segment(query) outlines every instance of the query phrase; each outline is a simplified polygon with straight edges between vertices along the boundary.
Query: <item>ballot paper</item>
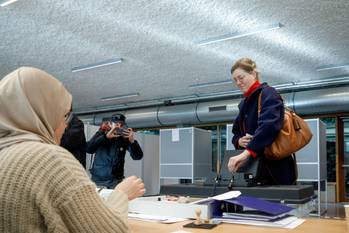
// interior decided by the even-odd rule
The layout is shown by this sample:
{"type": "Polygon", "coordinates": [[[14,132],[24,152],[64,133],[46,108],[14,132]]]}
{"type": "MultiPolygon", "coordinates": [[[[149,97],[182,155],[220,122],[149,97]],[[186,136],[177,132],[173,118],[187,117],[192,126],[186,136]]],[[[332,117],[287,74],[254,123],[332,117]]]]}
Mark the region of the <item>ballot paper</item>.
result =
{"type": "Polygon", "coordinates": [[[210,197],[203,199],[197,200],[199,201],[192,202],[192,204],[203,204],[209,202],[213,200],[225,200],[235,198],[241,195],[241,192],[239,191],[231,191],[218,195],[211,197],[210,197]]]}
{"type": "Polygon", "coordinates": [[[142,220],[140,221],[154,222],[167,223],[167,224],[179,222],[186,221],[189,219],[183,218],[173,217],[167,216],[163,216],[151,215],[135,213],[129,213],[128,215],[129,219],[142,220]]]}

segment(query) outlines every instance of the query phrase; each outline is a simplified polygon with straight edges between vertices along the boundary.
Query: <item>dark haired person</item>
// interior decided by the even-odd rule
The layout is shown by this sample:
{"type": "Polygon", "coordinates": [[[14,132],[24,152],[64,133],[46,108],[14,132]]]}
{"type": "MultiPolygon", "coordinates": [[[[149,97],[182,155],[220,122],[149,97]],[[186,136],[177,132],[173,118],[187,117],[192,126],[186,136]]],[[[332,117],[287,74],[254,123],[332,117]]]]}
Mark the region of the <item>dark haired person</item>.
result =
{"type": "Polygon", "coordinates": [[[76,159],[80,162],[85,169],[86,169],[86,140],[84,130],[84,125],[82,121],[74,114],[73,113],[70,121],[62,137],[61,142],[61,146],[63,147],[73,154],[76,159]]]}
{"type": "Polygon", "coordinates": [[[231,70],[232,78],[237,87],[243,92],[244,97],[239,105],[239,113],[234,122],[232,131],[234,135],[232,141],[236,149],[245,149],[241,154],[230,158],[228,165],[230,171],[235,172],[240,167],[251,157],[255,158],[260,156],[259,171],[258,177],[260,183],[272,185],[287,185],[294,184],[297,178],[297,167],[293,156],[289,156],[281,160],[270,160],[266,159],[263,153],[265,148],[272,144],[283,126],[284,116],[284,108],[283,101],[281,97],[274,88],[265,83],[259,83],[259,75],[255,62],[248,58],[242,58],[233,65],[231,70]],[[261,93],[261,111],[258,117],[258,98],[261,93]]]}
{"type": "Polygon", "coordinates": [[[134,135],[132,128],[127,128],[125,123],[126,119],[124,115],[120,114],[116,114],[112,116],[111,121],[103,122],[99,129],[95,134],[87,143],[87,153],[94,154],[94,160],[90,172],[92,176],[91,178],[97,185],[102,187],[113,188],[124,179],[124,167],[126,150],[129,151],[131,157],[135,160],[139,160],[143,158],[143,152],[134,135]]]}

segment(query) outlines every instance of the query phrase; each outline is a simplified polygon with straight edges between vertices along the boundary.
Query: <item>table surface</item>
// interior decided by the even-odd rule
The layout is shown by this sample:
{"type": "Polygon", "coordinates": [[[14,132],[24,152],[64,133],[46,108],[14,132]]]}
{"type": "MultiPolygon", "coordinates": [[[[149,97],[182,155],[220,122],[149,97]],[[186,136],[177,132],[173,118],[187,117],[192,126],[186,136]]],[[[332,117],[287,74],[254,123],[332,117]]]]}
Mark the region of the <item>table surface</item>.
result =
{"type": "Polygon", "coordinates": [[[148,222],[133,220],[129,220],[131,232],[136,233],[169,233],[177,231],[197,232],[202,233],[206,232],[215,233],[233,232],[238,233],[269,233],[278,232],[307,233],[349,233],[349,229],[347,226],[346,221],[342,220],[313,218],[307,218],[305,222],[296,228],[294,229],[288,229],[267,227],[249,226],[250,225],[231,224],[223,223],[214,228],[209,230],[204,229],[186,228],[182,228],[183,225],[192,221],[181,222],[172,224],[167,224],[148,222]]]}

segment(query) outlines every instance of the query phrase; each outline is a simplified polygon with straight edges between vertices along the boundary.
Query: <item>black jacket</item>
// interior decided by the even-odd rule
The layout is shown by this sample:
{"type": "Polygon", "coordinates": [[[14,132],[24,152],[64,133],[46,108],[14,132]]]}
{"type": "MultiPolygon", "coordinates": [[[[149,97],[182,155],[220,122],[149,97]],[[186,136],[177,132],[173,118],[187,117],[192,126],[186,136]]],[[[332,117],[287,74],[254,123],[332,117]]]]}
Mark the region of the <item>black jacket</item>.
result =
{"type": "Polygon", "coordinates": [[[73,154],[76,159],[82,164],[85,169],[86,167],[86,140],[84,132],[84,125],[82,121],[76,116],[74,115],[70,123],[66,129],[62,137],[61,142],[61,146],[63,147],[73,154]]]}
{"type": "Polygon", "coordinates": [[[91,154],[95,154],[95,156],[91,170],[92,178],[96,183],[100,182],[107,181],[118,179],[122,179],[124,176],[124,171],[125,155],[127,149],[130,152],[130,156],[135,160],[139,160],[143,158],[143,152],[137,141],[135,139],[134,143],[130,143],[128,139],[121,137],[110,139],[106,138],[106,131],[99,130],[87,143],[87,152],[91,154]]]}
{"type": "Polygon", "coordinates": [[[279,132],[283,126],[284,116],[284,108],[283,101],[281,97],[274,88],[269,86],[265,83],[263,83],[247,97],[242,100],[239,105],[239,113],[234,122],[232,133],[234,134],[232,141],[236,149],[243,149],[238,144],[238,140],[247,133],[254,136],[246,148],[255,152],[263,164],[261,177],[267,184],[290,184],[294,183],[296,177],[295,168],[296,170],[295,163],[291,155],[282,160],[275,161],[267,160],[264,155],[264,149],[273,143],[279,132]],[[258,96],[262,92],[260,116],[258,118],[258,96]]]}

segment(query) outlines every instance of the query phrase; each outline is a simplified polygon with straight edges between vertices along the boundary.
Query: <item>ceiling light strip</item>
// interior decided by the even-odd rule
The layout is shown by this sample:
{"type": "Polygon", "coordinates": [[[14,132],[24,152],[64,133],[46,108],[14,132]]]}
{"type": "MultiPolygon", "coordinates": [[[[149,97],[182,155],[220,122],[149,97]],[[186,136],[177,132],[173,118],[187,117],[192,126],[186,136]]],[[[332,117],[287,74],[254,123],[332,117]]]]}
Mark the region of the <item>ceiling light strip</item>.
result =
{"type": "Polygon", "coordinates": [[[105,97],[101,98],[102,101],[106,101],[115,100],[123,99],[127,98],[136,97],[140,95],[139,93],[132,93],[128,94],[115,96],[105,97]]]}
{"type": "Polygon", "coordinates": [[[0,4],[1,7],[4,7],[9,5],[17,1],[18,0],[10,0],[8,1],[4,1],[4,2],[0,4]]]}
{"type": "Polygon", "coordinates": [[[223,41],[235,39],[248,36],[251,35],[260,33],[277,29],[281,28],[283,25],[280,23],[276,23],[268,26],[257,29],[252,31],[248,31],[240,33],[236,33],[224,35],[213,38],[208,39],[197,42],[198,45],[206,45],[223,41]]]}
{"type": "Polygon", "coordinates": [[[316,68],[316,72],[317,70],[318,72],[323,71],[335,69],[346,68],[348,67],[349,69],[349,64],[343,64],[341,65],[329,65],[323,66],[316,68]]]}
{"type": "Polygon", "coordinates": [[[277,90],[280,91],[288,91],[288,90],[292,91],[300,89],[318,88],[329,87],[339,85],[347,85],[349,82],[349,78],[348,76],[345,76],[341,77],[337,77],[320,80],[307,81],[301,82],[296,82],[272,86],[277,90]]]}
{"type": "Polygon", "coordinates": [[[73,67],[71,71],[73,72],[77,72],[87,70],[111,65],[121,63],[123,62],[123,60],[122,58],[119,58],[115,59],[111,59],[96,63],[92,64],[86,65],[81,66],[73,67]]]}

